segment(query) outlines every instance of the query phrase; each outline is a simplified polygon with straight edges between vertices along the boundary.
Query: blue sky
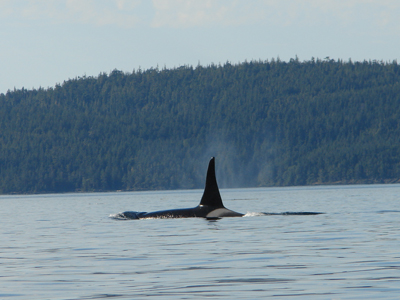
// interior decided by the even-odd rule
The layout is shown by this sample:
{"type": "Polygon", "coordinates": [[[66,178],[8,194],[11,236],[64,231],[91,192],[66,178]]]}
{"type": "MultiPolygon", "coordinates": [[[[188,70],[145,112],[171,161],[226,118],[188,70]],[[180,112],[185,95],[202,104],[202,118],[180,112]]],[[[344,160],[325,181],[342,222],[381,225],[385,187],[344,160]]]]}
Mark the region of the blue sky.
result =
{"type": "Polygon", "coordinates": [[[0,93],[4,93],[9,89],[51,87],[66,80],[80,76],[96,76],[102,72],[108,73],[115,69],[130,72],[139,68],[171,68],[185,65],[237,63],[247,60],[265,60],[279,57],[286,62],[297,55],[301,61],[327,57],[352,61],[375,60],[391,61],[399,58],[400,44],[400,0],[394,0],[101,0],[0,0],[0,93]]]}

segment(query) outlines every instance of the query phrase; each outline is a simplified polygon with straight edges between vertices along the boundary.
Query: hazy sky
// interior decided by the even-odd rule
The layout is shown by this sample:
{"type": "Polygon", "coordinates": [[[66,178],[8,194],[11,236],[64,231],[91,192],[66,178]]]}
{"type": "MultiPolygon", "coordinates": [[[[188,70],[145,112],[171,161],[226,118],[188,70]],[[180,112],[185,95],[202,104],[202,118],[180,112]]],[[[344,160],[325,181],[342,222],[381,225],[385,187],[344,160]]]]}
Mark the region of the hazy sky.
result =
{"type": "Polygon", "coordinates": [[[0,93],[24,87],[28,89],[42,87],[46,88],[78,76],[96,76],[101,72],[109,72],[116,69],[128,72],[139,68],[164,67],[171,68],[185,65],[237,63],[247,60],[265,60],[279,57],[286,62],[297,55],[301,61],[327,57],[352,61],[375,60],[391,61],[399,58],[400,44],[400,0],[31,0],[0,0],[0,93]]]}

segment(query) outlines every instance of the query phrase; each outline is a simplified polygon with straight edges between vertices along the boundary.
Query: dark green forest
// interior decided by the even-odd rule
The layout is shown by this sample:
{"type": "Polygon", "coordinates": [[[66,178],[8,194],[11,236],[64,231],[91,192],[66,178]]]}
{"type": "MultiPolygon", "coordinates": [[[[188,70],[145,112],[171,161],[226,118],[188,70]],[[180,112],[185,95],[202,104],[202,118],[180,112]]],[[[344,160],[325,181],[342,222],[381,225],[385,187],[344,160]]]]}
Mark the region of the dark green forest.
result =
{"type": "Polygon", "coordinates": [[[203,188],[209,158],[216,155],[217,177],[221,188],[350,183],[380,183],[399,182],[400,175],[400,68],[397,62],[368,61],[360,62],[313,59],[301,62],[296,58],[286,62],[277,59],[204,66],[184,66],[172,69],[134,70],[131,74],[116,70],[93,77],[78,77],[46,89],[16,89],[0,95],[0,193],[30,193],[125,190],[179,189],[203,188]]]}

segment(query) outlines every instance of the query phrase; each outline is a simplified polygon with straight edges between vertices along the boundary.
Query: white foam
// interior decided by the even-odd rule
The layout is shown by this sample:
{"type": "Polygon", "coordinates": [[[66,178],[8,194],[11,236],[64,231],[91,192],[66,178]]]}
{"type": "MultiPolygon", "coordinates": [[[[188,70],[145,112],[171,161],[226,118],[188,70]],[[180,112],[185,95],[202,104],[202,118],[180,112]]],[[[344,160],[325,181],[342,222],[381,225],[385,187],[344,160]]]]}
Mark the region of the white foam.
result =
{"type": "Polygon", "coordinates": [[[242,217],[252,217],[261,216],[265,216],[265,213],[259,212],[248,212],[242,217]]]}
{"type": "Polygon", "coordinates": [[[110,214],[109,217],[110,218],[118,220],[127,220],[127,219],[122,213],[119,213],[115,214],[110,214]]]}

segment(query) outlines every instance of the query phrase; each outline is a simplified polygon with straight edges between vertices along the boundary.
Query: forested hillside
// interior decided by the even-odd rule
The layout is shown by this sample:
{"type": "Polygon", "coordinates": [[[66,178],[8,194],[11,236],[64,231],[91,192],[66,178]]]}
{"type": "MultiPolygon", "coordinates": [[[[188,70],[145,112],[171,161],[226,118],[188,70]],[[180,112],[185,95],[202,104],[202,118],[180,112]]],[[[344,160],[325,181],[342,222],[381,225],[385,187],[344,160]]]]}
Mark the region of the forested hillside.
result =
{"type": "Polygon", "coordinates": [[[47,89],[15,90],[0,95],[0,193],[21,193],[198,188],[203,188],[208,158],[217,156],[217,176],[221,187],[270,186],[368,182],[394,182],[400,179],[400,68],[397,63],[336,61],[327,59],[301,62],[297,59],[286,62],[274,60],[245,62],[235,65],[187,66],[171,69],[137,70],[127,74],[117,70],[94,77],[79,77],[47,89]]]}

